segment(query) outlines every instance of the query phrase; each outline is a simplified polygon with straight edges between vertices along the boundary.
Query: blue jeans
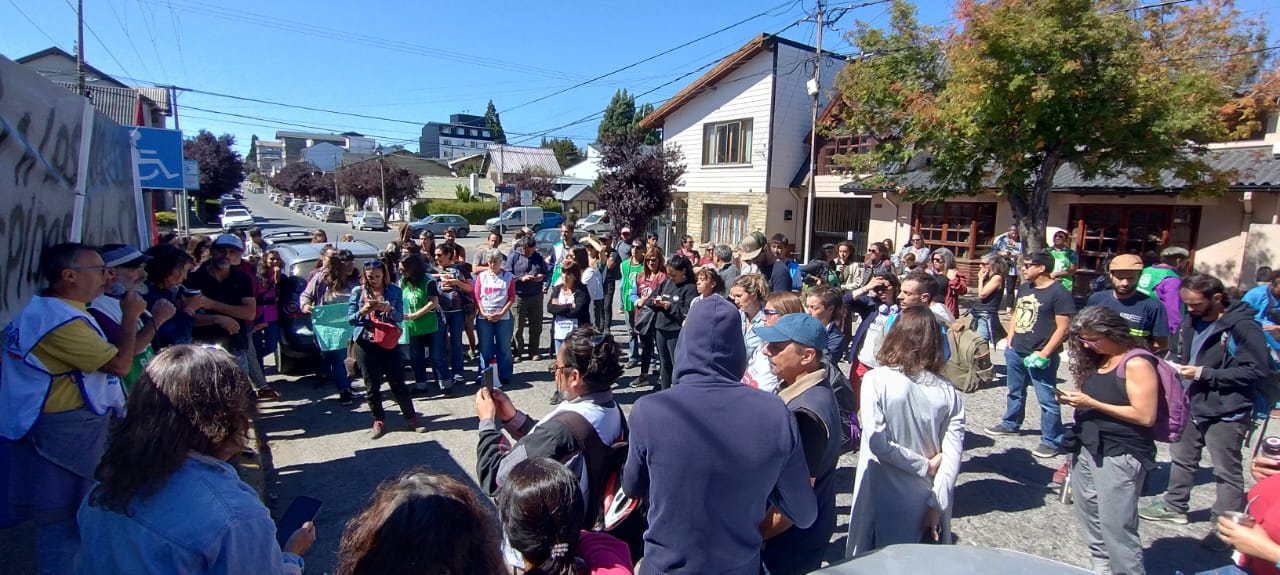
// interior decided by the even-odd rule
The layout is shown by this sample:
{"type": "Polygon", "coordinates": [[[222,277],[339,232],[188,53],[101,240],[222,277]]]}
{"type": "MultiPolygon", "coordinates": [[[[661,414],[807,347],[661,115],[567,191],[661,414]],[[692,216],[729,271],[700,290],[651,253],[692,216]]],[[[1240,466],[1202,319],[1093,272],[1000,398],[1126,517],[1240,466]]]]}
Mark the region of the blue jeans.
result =
{"type": "Polygon", "coordinates": [[[39,523],[35,527],[35,547],[37,559],[37,572],[41,575],[49,574],[54,575],[73,573],[81,550],[81,538],[75,516],[59,520],[39,523]]]}
{"type": "Polygon", "coordinates": [[[268,322],[266,327],[253,333],[253,341],[259,364],[264,367],[263,363],[266,356],[276,353],[279,339],[279,327],[278,322],[268,322]]]}
{"type": "MultiPolygon", "coordinates": [[[[447,348],[448,368],[447,372],[453,377],[465,376],[464,343],[463,338],[466,312],[460,311],[448,311],[444,313],[444,329],[437,331],[445,341],[443,349],[447,348]]],[[[446,352],[441,351],[441,358],[444,360],[446,352]]],[[[482,320],[478,320],[477,325],[482,320]]],[[[443,371],[441,377],[444,377],[443,371]]]]}
{"type": "Polygon", "coordinates": [[[351,381],[346,368],[345,362],[347,358],[347,349],[343,348],[335,350],[321,352],[322,358],[330,378],[334,383],[339,392],[350,392],[351,388],[351,381]]]}
{"type": "Polygon", "coordinates": [[[1060,355],[1056,354],[1049,358],[1049,365],[1042,369],[1030,369],[1024,366],[1023,361],[1027,356],[1018,353],[1010,346],[1005,352],[1008,394],[1007,399],[1007,410],[1002,422],[1004,428],[1011,431],[1017,430],[1024,420],[1026,401],[1026,389],[1029,384],[1034,386],[1035,392],[1041,408],[1041,443],[1056,449],[1061,449],[1064,427],[1061,421],[1060,409],[1052,389],[1056,386],[1056,375],[1060,361],[1060,355]]]}
{"type": "Polygon", "coordinates": [[[444,390],[452,386],[447,364],[444,360],[445,349],[443,328],[436,331],[430,334],[410,336],[408,346],[410,361],[415,378],[415,382],[420,389],[426,386],[429,380],[426,367],[429,358],[434,374],[434,383],[444,390]]]}
{"type": "Polygon", "coordinates": [[[514,320],[509,317],[495,322],[491,322],[482,318],[477,318],[476,327],[479,339],[482,365],[488,365],[491,360],[496,360],[500,380],[504,385],[513,378],[513,361],[511,345],[514,325],[514,320]]]}
{"type": "Polygon", "coordinates": [[[769,547],[767,544],[761,553],[763,572],[767,575],[801,575],[809,573],[819,568],[826,550],[822,547],[811,549],[791,549],[780,546],[769,547]]]}
{"type": "Polygon", "coordinates": [[[999,323],[999,318],[997,312],[985,311],[972,311],[972,327],[978,335],[988,342],[993,344],[998,340],[1003,338],[1004,332],[999,323]]]}

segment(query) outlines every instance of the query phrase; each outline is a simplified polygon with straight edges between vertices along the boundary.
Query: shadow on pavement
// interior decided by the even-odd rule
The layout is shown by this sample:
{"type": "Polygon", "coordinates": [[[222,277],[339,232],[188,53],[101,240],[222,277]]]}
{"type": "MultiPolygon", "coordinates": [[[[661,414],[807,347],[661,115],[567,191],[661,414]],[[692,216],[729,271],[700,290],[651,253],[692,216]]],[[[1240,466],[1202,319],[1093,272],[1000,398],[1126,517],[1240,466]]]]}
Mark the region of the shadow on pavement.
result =
{"type": "Polygon", "coordinates": [[[1043,485],[1031,485],[999,478],[986,478],[970,481],[957,485],[954,492],[953,518],[981,515],[994,511],[1012,513],[1041,507],[1045,504],[1046,490],[1043,485]]]}
{"type": "Polygon", "coordinates": [[[1200,547],[1199,540],[1189,537],[1165,537],[1154,541],[1144,550],[1143,561],[1147,573],[1172,573],[1181,572],[1189,574],[1206,571],[1227,565],[1232,561],[1227,553],[1215,553],[1200,547]]]}

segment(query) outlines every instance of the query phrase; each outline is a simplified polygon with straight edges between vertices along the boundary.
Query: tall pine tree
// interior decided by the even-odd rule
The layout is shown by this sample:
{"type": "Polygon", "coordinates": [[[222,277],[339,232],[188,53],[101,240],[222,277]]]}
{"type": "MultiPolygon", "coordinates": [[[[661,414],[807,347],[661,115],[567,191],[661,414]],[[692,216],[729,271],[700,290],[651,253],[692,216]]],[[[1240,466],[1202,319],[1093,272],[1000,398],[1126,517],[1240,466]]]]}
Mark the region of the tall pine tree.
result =
{"type": "Polygon", "coordinates": [[[247,172],[257,172],[257,161],[256,146],[259,138],[254,134],[251,139],[249,154],[245,157],[244,162],[245,168],[247,172]]]}
{"type": "Polygon", "coordinates": [[[484,117],[485,127],[491,131],[494,139],[494,143],[501,144],[506,144],[507,140],[501,124],[500,116],[492,100],[489,100],[484,117]]]}
{"type": "Polygon", "coordinates": [[[635,100],[625,88],[617,91],[605,111],[603,118],[598,127],[598,140],[602,141],[611,140],[631,132],[635,122],[635,100]]]}

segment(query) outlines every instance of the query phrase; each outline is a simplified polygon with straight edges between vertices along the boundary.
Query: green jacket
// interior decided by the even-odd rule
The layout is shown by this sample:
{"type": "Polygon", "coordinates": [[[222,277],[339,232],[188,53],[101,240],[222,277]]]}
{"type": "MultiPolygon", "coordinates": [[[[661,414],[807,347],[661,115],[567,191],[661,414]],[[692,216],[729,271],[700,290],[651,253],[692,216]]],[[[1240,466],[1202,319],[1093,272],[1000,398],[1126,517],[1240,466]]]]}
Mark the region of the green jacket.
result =
{"type": "Polygon", "coordinates": [[[643,270],[643,262],[639,262],[633,263],[632,259],[628,259],[623,261],[620,265],[622,271],[621,286],[622,301],[624,310],[628,312],[634,311],[634,305],[630,298],[630,294],[634,290],[636,283],[636,278],[643,270]]]}

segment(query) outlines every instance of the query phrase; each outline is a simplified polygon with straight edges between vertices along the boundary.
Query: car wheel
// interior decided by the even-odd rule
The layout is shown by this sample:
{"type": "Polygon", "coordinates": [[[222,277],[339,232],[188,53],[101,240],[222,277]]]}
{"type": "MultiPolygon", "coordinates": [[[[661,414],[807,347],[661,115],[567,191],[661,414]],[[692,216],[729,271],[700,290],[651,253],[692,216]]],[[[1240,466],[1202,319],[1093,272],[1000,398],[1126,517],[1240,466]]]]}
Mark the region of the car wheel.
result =
{"type": "Polygon", "coordinates": [[[278,346],[277,355],[277,370],[280,374],[287,375],[293,375],[298,370],[300,362],[298,359],[290,356],[285,353],[284,345],[282,341],[278,346]]]}
{"type": "Polygon", "coordinates": [[[465,238],[469,236],[469,228],[463,227],[458,230],[458,237],[463,238],[465,238]]]}
{"type": "Polygon", "coordinates": [[[499,226],[497,227],[497,231],[501,236],[505,236],[506,234],[506,230],[505,226],[499,226]]]}

